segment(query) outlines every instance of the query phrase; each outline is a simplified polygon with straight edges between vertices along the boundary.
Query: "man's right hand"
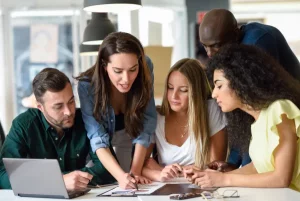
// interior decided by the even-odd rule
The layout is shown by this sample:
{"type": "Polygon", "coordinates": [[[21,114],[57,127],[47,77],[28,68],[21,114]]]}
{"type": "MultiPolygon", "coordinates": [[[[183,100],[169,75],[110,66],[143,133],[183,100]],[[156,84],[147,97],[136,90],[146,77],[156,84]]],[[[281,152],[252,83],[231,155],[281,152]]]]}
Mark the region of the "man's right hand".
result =
{"type": "Polygon", "coordinates": [[[94,176],[86,172],[78,171],[74,171],[67,174],[63,175],[63,177],[66,187],[68,191],[78,191],[82,190],[82,191],[86,189],[88,184],[93,177],[94,176]]]}
{"type": "Polygon", "coordinates": [[[231,171],[235,169],[236,169],[238,168],[234,165],[229,163],[227,163],[223,161],[214,161],[210,163],[206,166],[210,169],[215,170],[222,172],[226,172],[231,171]]]}

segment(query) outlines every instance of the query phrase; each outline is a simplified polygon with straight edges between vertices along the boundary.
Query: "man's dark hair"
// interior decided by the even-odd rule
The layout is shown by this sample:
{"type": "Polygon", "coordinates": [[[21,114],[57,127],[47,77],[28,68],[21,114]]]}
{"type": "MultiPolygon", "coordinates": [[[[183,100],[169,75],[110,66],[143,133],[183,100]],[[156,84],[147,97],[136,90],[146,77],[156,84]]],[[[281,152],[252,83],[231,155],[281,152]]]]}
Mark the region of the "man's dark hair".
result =
{"type": "Polygon", "coordinates": [[[68,77],[62,72],[54,68],[46,68],[36,75],[32,83],[33,91],[35,97],[38,102],[43,103],[42,97],[46,91],[57,92],[58,92],[64,89],[67,83],[71,83],[68,77]]]}

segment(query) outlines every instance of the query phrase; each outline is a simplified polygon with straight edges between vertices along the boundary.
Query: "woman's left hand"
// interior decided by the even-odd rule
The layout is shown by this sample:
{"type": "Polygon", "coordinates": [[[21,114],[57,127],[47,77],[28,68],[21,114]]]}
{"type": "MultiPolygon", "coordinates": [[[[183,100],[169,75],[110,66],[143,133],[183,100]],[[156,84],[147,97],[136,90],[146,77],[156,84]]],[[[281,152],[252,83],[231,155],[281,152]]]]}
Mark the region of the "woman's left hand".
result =
{"type": "Polygon", "coordinates": [[[135,175],[134,177],[137,182],[137,183],[142,184],[149,184],[153,182],[149,179],[143,176],[139,175],[135,175]]]}
{"type": "Polygon", "coordinates": [[[187,179],[193,183],[201,187],[201,188],[216,187],[224,186],[224,173],[212,170],[208,170],[202,171],[192,168],[190,169],[184,170],[185,174],[186,176],[187,174],[187,179]]]}

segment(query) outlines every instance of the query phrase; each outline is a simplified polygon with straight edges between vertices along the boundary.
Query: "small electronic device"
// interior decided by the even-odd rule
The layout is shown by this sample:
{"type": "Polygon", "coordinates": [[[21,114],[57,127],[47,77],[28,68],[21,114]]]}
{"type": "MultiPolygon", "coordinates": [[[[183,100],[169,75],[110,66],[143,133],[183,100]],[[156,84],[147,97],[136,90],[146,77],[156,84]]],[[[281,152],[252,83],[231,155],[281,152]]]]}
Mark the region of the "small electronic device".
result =
{"type": "Polygon", "coordinates": [[[172,195],[171,194],[170,199],[175,200],[183,200],[197,197],[201,197],[201,193],[184,193],[182,194],[172,195]]]}

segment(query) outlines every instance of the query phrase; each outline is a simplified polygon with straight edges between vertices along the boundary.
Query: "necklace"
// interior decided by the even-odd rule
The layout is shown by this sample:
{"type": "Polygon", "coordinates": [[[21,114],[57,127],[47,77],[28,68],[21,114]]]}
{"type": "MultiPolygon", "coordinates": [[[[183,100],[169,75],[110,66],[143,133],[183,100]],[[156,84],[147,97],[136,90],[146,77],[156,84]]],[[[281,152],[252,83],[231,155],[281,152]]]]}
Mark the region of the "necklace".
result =
{"type": "Polygon", "coordinates": [[[185,126],[184,127],[184,131],[182,135],[181,134],[181,138],[182,138],[187,134],[188,130],[187,126],[188,128],[188,125],[187,125],[185,126]]]}
{"type": "MultiPolygon", "coordinates": [[[[187,134],[188,130],[188,124],[187,124],[183,126],[179,126],[181,127],[183,127],[184,131],[183,130],[183,134],[181,134],[181,138],[182,138],[187,134]]],[[[176,118],[175,119],[176,123],[179,125],[180,125],[180,124],[176,118]]]]}

